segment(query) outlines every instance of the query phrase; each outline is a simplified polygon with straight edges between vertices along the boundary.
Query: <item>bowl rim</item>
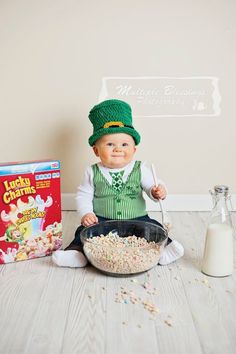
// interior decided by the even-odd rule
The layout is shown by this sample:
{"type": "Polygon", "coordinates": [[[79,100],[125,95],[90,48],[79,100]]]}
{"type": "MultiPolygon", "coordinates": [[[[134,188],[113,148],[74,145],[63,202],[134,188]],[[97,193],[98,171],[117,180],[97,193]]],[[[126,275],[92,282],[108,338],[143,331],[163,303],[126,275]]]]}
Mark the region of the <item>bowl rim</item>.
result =
{"type": "MultiPolygon", "coordinates": [[[[102,221],[96,224],[95,224],[85,227],[84,228],[80,233],[80,238],[84,246],[85,243],[89,238],[85,237],[84,234],[88,229],[95,227],[99,224],[111,224],[116,222],[123,223],[140,224],[149,224],[153,226],[153,225],[162,230],[165,237],[161,241],[157,242],[153,241],[150,242],[154,242],[157,244],[162,243],[166,241],[168,237],[168,233],[166,229],[163,227],[154,223],[148,221],[136,220],[129,219],[127,220],[112,220],[102,221]]],[[[100,236],[102,235],[98,235],[96,236],[92,236],[91,238],[100,236]]],[[[106,247],[113,247],[111,246],[103,246],[106,247]]],[[[128,235],[131,236],[133,235],[128,235]]]]}

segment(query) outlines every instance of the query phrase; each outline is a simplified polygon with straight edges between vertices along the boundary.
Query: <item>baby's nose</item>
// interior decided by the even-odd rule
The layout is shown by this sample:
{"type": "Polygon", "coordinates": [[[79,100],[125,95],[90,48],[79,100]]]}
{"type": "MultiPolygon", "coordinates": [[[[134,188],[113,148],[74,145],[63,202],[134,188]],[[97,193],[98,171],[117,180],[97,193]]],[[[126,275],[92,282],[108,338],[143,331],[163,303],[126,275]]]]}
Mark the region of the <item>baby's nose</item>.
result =
{"type": "Polygon", "coordinates": [[[122,147],[121,149],[121,146],[115,146],[115,151],[121,151],[122,147]]]}

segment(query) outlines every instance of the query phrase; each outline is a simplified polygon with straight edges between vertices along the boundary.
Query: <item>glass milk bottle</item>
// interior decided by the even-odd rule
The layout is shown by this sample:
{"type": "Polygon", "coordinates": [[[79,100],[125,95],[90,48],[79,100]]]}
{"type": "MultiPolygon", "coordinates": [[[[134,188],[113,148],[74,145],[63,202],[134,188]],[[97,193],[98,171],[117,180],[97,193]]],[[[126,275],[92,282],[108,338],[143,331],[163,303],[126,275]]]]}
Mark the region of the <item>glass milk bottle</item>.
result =
{"type": "Polygon", "coordinates": [[[227,206],[227,202],[230,198],[229,193],[229,187],[222,185],[218,185],[214,187],[214,192],[210,191],[213,199],[213,208],[209,220],[206,234],[205,245],[202,267],[202,272],[207,275],[217,277],[222,277],[227,276],[233,273],[233,227],[230,213],[227,206]]]}

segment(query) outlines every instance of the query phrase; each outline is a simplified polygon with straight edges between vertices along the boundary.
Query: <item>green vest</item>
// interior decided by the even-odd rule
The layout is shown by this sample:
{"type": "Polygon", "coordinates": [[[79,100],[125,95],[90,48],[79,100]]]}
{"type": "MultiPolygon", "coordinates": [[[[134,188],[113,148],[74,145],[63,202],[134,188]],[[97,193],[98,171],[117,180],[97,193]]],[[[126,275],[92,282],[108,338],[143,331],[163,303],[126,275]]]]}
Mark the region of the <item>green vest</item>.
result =
{"type": "Polygon", "coordinates": [[[93,210],[96,215],[115,220],[120,219],[131,219],[142,216],[147,215],[146,208],[146,204],[142,194],[141,181],[141,167],[140,169],[141,161],[136,161],[132,171],[128,177],[127,181],[124,183],[122,188],[120,192],[117,192],[109,183],[103,175],[100,170],[97,164],[92,165],[93,173],[94,192],[93,205],[93,210]]]}

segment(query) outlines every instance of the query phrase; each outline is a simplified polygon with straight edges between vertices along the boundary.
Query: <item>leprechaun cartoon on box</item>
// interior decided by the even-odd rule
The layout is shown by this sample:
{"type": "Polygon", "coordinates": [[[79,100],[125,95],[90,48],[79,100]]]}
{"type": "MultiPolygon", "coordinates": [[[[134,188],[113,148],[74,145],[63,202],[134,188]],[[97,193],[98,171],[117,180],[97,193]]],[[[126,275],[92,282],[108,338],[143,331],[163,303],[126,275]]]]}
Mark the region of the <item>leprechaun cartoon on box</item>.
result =
{"type": "MultiPolygon", "coordinates": [[[[88,261],[83,253],[83,247],[80,238],[80,233],[83,228],[102,221],[111,220],[138,220],[147,221],[162,226],[159,222],[149,217],[146,210],[146,205],[143,196],[144,191],[152,200],[165,199],[167,194],[166,185],[160,180],[158,180],[158,186],[155,185],[150,167],[145,162],[137,161],[134,158],[137,147],[141,140],[140,135],[133,126],[132,119],[132,111],[130,105],[123,101],[115,99],[110,99],[102,102],[94,106],[89,113],[89,118],[93,126],[93,133],[89,139],[89,144],[92,148],[99,161],[85,170],[84,178],[82,183],[78,188],[76,199],[78,212],[81,218],[81,224],[76,230],[74,239],[66,249],[57,251],[53,253],[52,259],[58,266],[77,267],[85,267],[88,261]]],[[[158,263],[162,265],[168,264],[176,260],[182,256],[184,252],[182,245],[175,240],[168,239],[167,244],[158,263]]]]}

